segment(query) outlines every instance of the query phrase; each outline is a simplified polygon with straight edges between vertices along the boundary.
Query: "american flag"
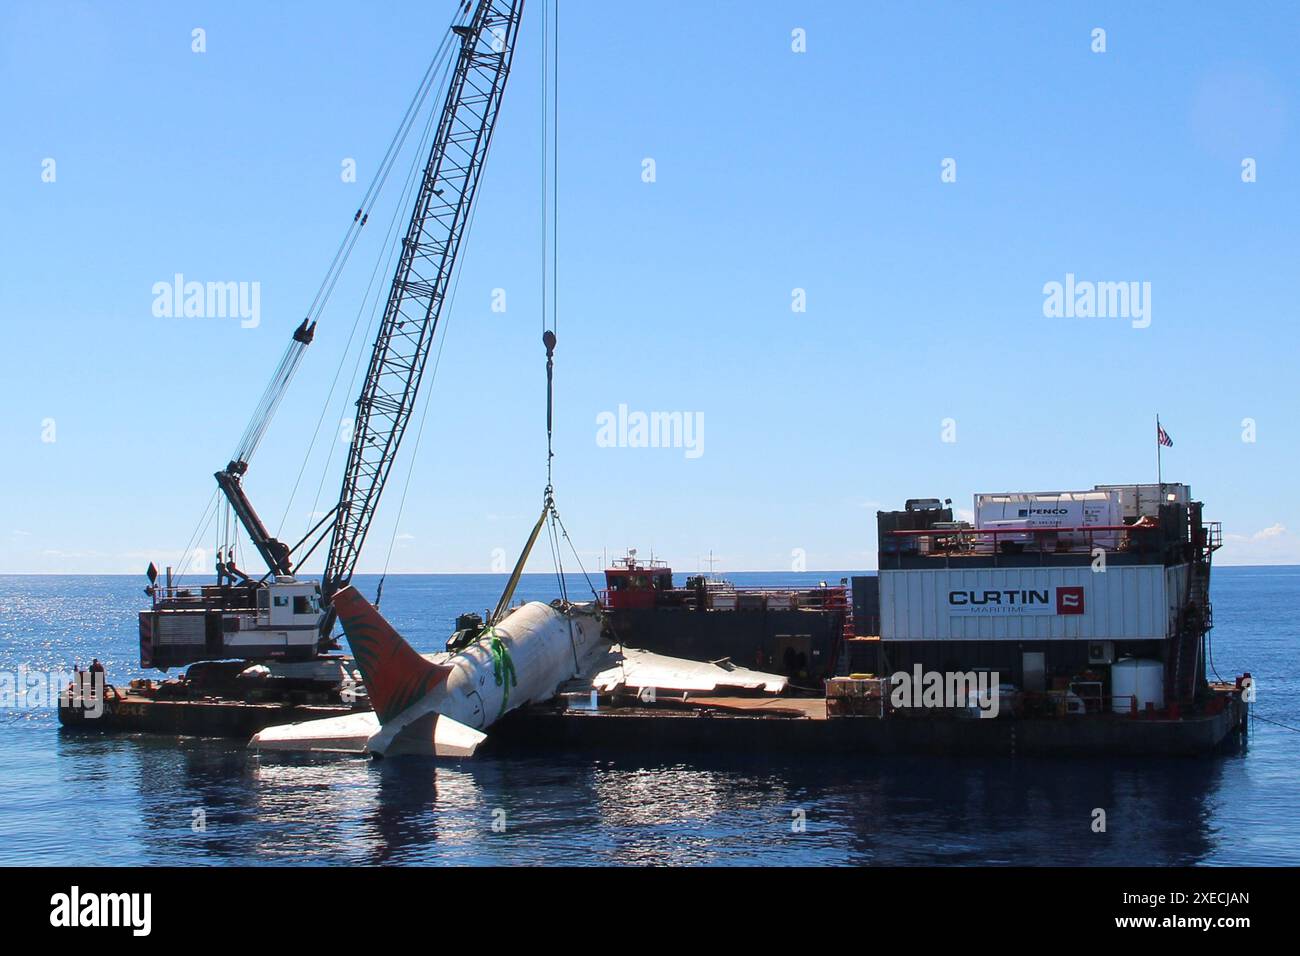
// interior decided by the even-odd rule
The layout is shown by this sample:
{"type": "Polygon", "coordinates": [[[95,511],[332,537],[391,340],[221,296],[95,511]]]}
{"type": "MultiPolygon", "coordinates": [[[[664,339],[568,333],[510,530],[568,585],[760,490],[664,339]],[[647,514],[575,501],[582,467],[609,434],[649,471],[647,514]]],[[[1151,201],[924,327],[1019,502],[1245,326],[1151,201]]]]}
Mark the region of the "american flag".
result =
{"type": "Polygon", "coordinates": [[[1167,447],[1173,447],[1173,442],[1169,435],[1161,425],[1157,422],[1157,436],[1158,444],[1167,447]]]}

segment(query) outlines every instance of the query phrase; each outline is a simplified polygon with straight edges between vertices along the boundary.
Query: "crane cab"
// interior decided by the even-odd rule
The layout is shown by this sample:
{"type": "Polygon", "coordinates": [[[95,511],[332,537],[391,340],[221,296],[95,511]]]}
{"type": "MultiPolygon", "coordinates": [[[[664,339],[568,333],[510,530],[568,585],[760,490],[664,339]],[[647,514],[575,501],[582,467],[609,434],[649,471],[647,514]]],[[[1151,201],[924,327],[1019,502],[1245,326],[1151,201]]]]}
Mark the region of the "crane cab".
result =
{"type": "Polygon", "coordinates": [[[155,584],[149,588],[154,607],[139,614],[140,667],[161,669],[218,659],[271,660],[304,660],[316,657],[322,612],[320,583],[300,580],[290,576],[277,576],[274,580],[261,583],[180,586],[155,584]]]}
{"type": "Polygon", "coordinates": [[[262,587],[257,591],[258,627],[295,629],[305,627],[315,628],[320,616],[321,593],[319,584],[315,582],[298,582],[293,577],[279,576],[275,582],[262,587]]]}

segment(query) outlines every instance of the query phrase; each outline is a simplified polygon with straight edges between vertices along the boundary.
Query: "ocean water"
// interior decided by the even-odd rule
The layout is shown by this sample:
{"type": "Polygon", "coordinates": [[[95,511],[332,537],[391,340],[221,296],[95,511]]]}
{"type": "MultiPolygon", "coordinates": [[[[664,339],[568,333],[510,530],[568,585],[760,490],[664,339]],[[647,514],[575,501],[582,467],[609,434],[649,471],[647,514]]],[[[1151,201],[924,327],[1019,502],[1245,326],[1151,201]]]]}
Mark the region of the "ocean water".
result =
{"type": "MultiPolygon", "coordinates": [[[[1257,715],[1243,748],[1211,758],[1072,760],[899,758],[743,760],[721,754],[686,760],[488,757],[464,763],[251,754],[237,741],[62,733],[52,705],[0,709],[0,864],[734,864],[839,865],[898,864],[1219,865],[1300,863],[1300,627],[1293,609],[1300,591],[1300,567],[1218,568],[1214,582],[1213,665],[1226,678],[1248,670],[1259,680],[1257,715]],[[1094,807],[1106,810],[1106,833],[1091,831],[1094,807]]],[[[134,614],[146,604],[142,577],[0,577],[0,674],[62,670],[98,655],[115,683],[139,675],[134,614]]],[[[420,575],[389,577],[384,589],[384,613],[422,651],[439,648],[457,613],[494,604],[503,576],[420,575]]],[[[809,583],[841,574],[733,574],[737,583],[809,583]]],[[[557,590],[554,576],[528,575],[519,596],[549,600],[557,590]]],[[[357,583],[372,596],[376,579],[360,577],[357,583]]],[[[574,578],[570,593],[582,596],[586,585],[574,578]]]]}

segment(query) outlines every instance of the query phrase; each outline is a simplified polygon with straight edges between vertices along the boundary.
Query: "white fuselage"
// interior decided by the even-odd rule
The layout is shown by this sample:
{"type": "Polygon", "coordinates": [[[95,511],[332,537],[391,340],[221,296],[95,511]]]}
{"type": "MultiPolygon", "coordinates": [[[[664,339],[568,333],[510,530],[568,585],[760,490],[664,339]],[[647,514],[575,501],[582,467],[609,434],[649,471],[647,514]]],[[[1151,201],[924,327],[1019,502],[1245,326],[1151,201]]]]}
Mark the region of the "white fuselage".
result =
{"type": "Polygon", "coordinates": [[[480,639],[444,663],[452,669],[446,680],[402,713],[388,720],[368,743],[371,752],[383,754],[403,730],[435,712],[481,732],[509,711],[524,705],[553,698],[561,684],[589,670],[596,660],[608,653],[609,643],[602,636],[599,622],[589,606],[572,607],[567,613],[540,602],[529,602],[509,613],[498,625],[486,631],[480,639]],[[499,638],[504,655],[499,661],[493,652],[493,637],[499,638]],[[514,679],[508,678],[506,661],[513,665],[514,679]]]}

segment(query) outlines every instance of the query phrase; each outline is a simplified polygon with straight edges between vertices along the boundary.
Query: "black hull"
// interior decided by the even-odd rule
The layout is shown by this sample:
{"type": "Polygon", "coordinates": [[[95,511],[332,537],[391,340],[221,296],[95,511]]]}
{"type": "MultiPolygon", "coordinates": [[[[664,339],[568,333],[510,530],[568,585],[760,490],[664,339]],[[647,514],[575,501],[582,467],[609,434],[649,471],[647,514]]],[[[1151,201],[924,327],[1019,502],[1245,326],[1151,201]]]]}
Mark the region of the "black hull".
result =
{"type": "Polygon", "coordinates": [[[180,736],[235,738],[245,740],[270,726],[345,715],[354,712],[354,708],[343,706],[299,705],[288,703],[251,703],[230,699],[192,700],[157,700],[128,696],[106,701],[102,714],[96,717],[87,713],[84,709],[60,703],[58,714],[62,728],[68,731],[114,733],[144,733],[180,736]]]}
{"type": "Polygon", "coordinates": [[[1023,720],[964,718],[904,719],[859,717],[810,719],[764,716],[656,712],[628,709],[589,713],[536,709],[514,713],[493,728],[489,748],[496,753],[532,753],[557,750],[596,756],[711,754],[754,757],[825,755],[850,756],[891,755],[1039,757],[1169,756],[1205,756],[1240,742],[1249,706],[1234,696],[1218,714],[1177,719],[1102,717],[1023,720]]]}

